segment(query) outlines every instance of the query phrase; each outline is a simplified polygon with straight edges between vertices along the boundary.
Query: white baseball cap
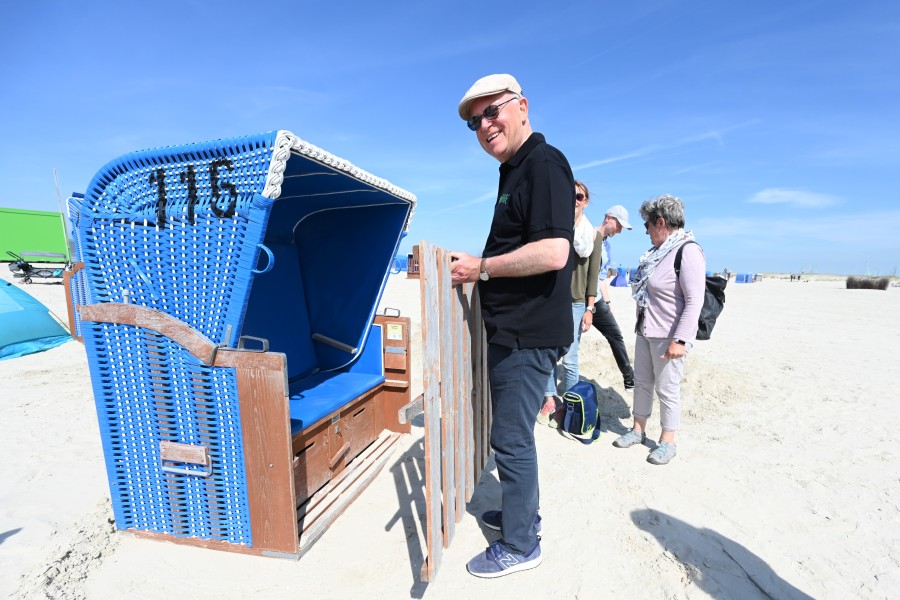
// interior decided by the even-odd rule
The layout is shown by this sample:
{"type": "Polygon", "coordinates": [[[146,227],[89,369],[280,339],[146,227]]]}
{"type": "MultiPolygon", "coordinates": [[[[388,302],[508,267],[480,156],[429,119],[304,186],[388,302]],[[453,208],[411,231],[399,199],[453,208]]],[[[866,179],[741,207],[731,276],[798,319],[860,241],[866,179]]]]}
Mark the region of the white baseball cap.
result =
{"type": "Polygon", "coordinates": [[[627,209],[621,205],[615,205],[606,210],[606,215],[611,216],[617,219],[621,226],[629,230],[633,230],[628,220],[629,217],[627,209]]]}

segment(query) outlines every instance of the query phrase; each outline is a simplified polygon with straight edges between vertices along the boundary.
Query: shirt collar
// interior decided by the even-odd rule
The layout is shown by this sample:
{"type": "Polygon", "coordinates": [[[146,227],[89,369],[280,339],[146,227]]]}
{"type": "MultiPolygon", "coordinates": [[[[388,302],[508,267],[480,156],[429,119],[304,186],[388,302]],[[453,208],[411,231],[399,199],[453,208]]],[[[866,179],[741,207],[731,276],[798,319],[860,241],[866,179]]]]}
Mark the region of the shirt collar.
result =
{"type": "Polygon", "coordinates": [[[511,167],[517,167],[524,159],[527,154],[538,144],[545,141],[545,139],[543,135],[534,131],[516,152],[504,165],[511,167]]]}

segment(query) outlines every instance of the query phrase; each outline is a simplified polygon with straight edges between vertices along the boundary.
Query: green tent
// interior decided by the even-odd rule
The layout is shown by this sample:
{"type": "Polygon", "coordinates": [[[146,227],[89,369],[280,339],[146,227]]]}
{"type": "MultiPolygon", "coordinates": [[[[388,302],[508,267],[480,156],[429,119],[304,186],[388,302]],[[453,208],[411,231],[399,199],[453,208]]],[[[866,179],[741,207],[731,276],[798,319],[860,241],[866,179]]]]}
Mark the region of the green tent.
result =
{"type": "Polygon", "coordinates": [[[54,212],[5,208],[0,208],[0,260],[8,261],[12,259],[6,252],[11,251],[17,254],[32,252],[55,253],[64,257],[43,257],[35,262],[66,262],[67,251],[65,227],[60,212],[54,212]]]}

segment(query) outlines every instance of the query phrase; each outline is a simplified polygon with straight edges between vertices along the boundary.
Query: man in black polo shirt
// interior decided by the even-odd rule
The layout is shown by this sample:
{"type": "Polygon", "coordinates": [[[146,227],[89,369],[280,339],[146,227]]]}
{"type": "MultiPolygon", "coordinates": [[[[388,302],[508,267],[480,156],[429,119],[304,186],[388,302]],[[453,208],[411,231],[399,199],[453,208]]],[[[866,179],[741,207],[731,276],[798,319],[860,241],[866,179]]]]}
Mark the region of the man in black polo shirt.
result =
{"type": "Polygon", "coordinates": [[[534,427],[550,372],[573,339],[570,287],[573,264],[574,178],[565,156],[532,130],[528,119],[528,104],[517,81],[510,75],[491,75],[478,80],[465,94],[459,105],[459,114],[476,134],[483,149],[501,163],[499,189],[490,231],[481,258],[453,251],[452,283],[478,281],[482,312],[489,344],[488,356],[493,414],[491,437],[502,493],[502,511],[488,511],[481,517],[485,526],[502,531],[502,538],[466,564],[470,573],[480,577],[497,577],[539,566],[541,561],[538,477],[534,427]]]}

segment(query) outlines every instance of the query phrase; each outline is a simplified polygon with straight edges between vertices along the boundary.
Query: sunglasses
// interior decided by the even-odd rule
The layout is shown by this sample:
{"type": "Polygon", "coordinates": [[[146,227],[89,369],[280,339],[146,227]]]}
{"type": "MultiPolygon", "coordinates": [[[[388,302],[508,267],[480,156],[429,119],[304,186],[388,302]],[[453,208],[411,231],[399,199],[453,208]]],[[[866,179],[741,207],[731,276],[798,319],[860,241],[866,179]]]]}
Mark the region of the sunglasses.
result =
{"type": "Polygon", "coordinates": [[[649,231],[649,227],[653,225],[655,226],[658,219],[654,219],[654,220],[644,222],[645,227],[645,231],[649,231]]]}
{"type": "Polygon", "coordinates": [[[503,106],[514,100],[520,99],[517,96],[496,105],[490,105],[484,109],[482,115],[477,115],[467,120],[467,125],[470,130],[477,131],[481,126],[482,120],[485,119],[492,120],[499,116],[499,114],[503,106]]]}
{"type": "Polygon", "coordinates": [[[576,193],[575,196],[575,200],[578,201],[584,201],[585,199],[585,195],[581,193],[576,193]]]}

